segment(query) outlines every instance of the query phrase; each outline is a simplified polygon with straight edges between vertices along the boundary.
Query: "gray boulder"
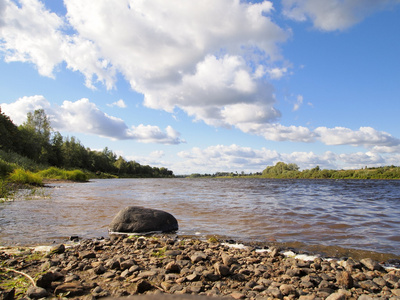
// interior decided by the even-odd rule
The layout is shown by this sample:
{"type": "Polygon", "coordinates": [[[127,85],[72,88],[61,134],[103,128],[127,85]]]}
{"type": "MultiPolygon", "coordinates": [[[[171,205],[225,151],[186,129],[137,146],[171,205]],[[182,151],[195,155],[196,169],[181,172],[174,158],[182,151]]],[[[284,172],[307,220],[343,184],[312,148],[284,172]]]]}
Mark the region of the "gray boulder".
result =
{"type": "Polygon", "coordinates": [[[159,210],[140,207],[138,206],[130,206],[121,210],[114,218],[111,223],[109,228],[110,232],[135,233],[162,232],[170,232],[178,230],[178,223],[174,216],[167,212],[159,210]]]}

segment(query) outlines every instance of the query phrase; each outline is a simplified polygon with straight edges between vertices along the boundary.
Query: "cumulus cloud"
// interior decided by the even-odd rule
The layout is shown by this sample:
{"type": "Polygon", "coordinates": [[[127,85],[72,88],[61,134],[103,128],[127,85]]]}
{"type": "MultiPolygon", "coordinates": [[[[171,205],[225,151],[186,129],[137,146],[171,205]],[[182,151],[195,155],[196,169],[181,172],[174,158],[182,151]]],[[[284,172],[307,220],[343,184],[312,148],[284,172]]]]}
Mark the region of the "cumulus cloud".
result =
{"type": "Polygon", "coordinates": [[[359,130],[352,130],[348,128],[339,127],[331,128],[321,127],[317,127],[314,132],[318,135],[318,139],[324,143],[328,145],[344,145],[363,146],[367,147],[382,146],[396,146],[400,145],[400,140],[392,136],[388,133],[381,131],[377,131],[376,129],[369,127],[360,127],[359,130]]]}
{"type": "MultiPolygon", "coordinates": [[[[280,114],[274,106],[273,88],[266,80],[270,78],[280,78],[287,72],[287,68],[280,66],[282,58],[279,49],[279,44],[286,41],[290,33],[273,22],[269,16],[273,10],[272,2],[249,3],[229,0],[188,2],[183,0],[172,0],[136,1],[128,0],[113,2],[102,0],[95,1],[65,0],[66,16],[62,17],[50,12],[39,0],[21,0],[19,6],[10,0],[4,0],[4,25],[0,33],[0,51],[4,52],[7,61],[21,61],[34,63],[43,76],[54,76],[54,69],[63,62],[71,70],[80,72],[86,77],[85,85],[94,89],[96,82],[101,82],[109,89],[115,86],[117,72],[123,75],[134,90],[144,95],[144,103],[147,107],[169,111],[179,108],[197,120],[201,120],[211,125],[228,127],[238,122],[235,111],[244,107],[262,112],[256,122],[271,122],[280,114]]],[[[248,117],[243,122],[249,122],[248,117]]]]}
{"type": "Polygon", "coordinates": [[[287,17],[299,21],[311,20],[315,28],[326,31],[344,30],[358,23],[374,12],[387,8],[400,3],[400,0],[283,0],[283,14],[287,17]]]}
{"type": "Polygon", "coordinates": [[[267,140],[278,141],[285,141],[309,143],[319,141],[327,145],[348,145],[368,148],[375,152],[394,152],[400,148],[400,139],[394,137],[388,133],[383,131],[379,131],[370,127],[361,127],[357,130],[353,130],[349,128],[339,127],[330,128],[324,127],[318,127],[313,130],[303,126],[285,126],[277,123],[267,124],[258,124],[251,123],[247,124],[239,124],[237,125],[243,132],[261,136],[267,140]]]}
{"type": "Polygon", "coordinates": [[[265,149],[260,150],[256,150],[249,147],[242,147],[234,144],[229,146],[221,145],[211,146],[204,149],[196,147],[188,151],[183,151],[178,153],[178,156],[183,159],[183,163],[174,165],[174,168],[180,170],[184,173],[199,172],[237,171],[246,170],[246,171],[261,170],[266,163],[273,163],[279,156],[278,152],[265,149]],[[203,162],[207,161],[207,167],[203,162]]]}
{"type": "Polygon", "coordinates": [[[60,107],[51,106],[49,102],[43,96],[37,95],[38,96],[24,97],[19,99],[13,103],[9,104],[1,104],[2,111],[7,115],[17,124],[21,124],[26,121],[26,117],[27,113],[39,109],[44,109],[46,113],[49,117],[53,128],[58,131],[76,132],[96,135],[112,139],[121,140],[134,140],[144,143],[177,144],[184,142],[180,137],[179,133],[169,126],[163,132],[158,126],[145,125],[141,124],[137,126],[128,127],[123,120],[109,115],[101,111],[94,103],[90,102],[88,98],[83,98],[74,102],[70,101],[64,101],[60,107]]]}
{"type": "Polygon", "coordinates": [[[312,131],[308,128],[303,126],[285,126],[277,123],[269,124],[249,124],[243,124],[237,125],[243,132],[261,136],[267,140],[280,141],[304,142],[307,143],[314,142],[316,139],[316,133],[312,131]]]}
{"type": "Polygon", "coordinates": [[[276,151],[264,148],[260,149],[254,149],[247,147],[242,147],[234,144],[232,145],[222,145],[210,146],[203,149],[195,148],[177,153],[181,161],[170,166],[176,174],[206,173],[227,172],[261,172],[268,166],[274,165],[280,161],[297,164],[302,169],[310,169],[318,166],[322,169],[350,169],[361,168],[365,166],[374,167],[385,165],[390,165],[399,158],[398,154],[383,156],[379,154],[370,152],[340,153],[339,154],[329,151],[319,154],[312,152],[302,152],[280,153],[276,151]],[[204,166],[204,161],[211,162],[204,166]]]}
{"type": "MultiPolygon", "coordinates": [[[[49,102],[41,95],[37,95],[33,96],[27,96],[20,98],[13,103],[8,104],[4,103],[0,104],[2,112],[9,116],[14,123],[15,124],[19,125],[23,124],[26,120],[28,112],[32,112],[38,109],[44,109],[45,111],[49,111],[51,106],[49,102]]],[[[52,119],[53,117],[48,112],[48,116],[52,119]]]]}

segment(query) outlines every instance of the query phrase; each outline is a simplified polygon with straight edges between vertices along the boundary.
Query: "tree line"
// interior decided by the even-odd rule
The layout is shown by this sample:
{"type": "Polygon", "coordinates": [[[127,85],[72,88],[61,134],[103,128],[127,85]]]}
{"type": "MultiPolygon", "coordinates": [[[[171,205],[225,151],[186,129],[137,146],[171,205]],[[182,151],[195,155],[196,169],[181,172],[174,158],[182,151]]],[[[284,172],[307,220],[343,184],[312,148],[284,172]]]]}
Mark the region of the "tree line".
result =
{"type": "Polygon", "coordinates": [[[148,165],[142,165],[135,161],[127,161],[121,156],[117,157],[115,153],[106,147],[101,151],[96,151],[86,147],[75,137],[64,137],[58,132],[53,131],[51,125],[50,120],[43,109],[39,109],[28,113],[26,121],[21,126],[16,126],[9,117],[2,112],[0,106],[0,160],[16,163],[22,157],[32,161],[43,168],[53,166],[58,168],[71,169],[76,168],[94,173],[98,175],[109,174],[120,177],[173,177],[174,175],[172,171],[165,168],[152,167],[148,165]]]}
{"type": "Polygon", "coordinates": [[[278,162],[273,166],[269,166],[263,170],[261,177],[268,178],[293,178],[316,179],[400,179],[400,167],[394,166],[371,167],[371,168],[366,167],[361,169],[341,170],[322,169],[318,166],[311,169],[306,169],[302,171],[299,171],[299,167],[295,164],[291,163],[287,164],[283,162],[278,162]]]}

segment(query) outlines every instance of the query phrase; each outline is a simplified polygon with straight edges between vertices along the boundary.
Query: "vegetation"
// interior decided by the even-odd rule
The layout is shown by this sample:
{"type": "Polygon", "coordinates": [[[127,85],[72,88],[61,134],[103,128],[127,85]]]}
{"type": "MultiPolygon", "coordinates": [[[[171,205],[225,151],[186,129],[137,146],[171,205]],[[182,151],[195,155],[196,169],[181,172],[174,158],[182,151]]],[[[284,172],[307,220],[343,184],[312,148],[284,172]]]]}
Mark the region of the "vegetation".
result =
{"type": "Polygon", "coordinates": [[[288,179],[400,179],[400,167],[394,166],[371,167],[371,168],[366,167],[361,169],[349,170],[336,170],[322,169],[318,166],[311,169],[306,169],[301,172],[296,164],[292,163],[287,164],[283,162],[279,162],[272,166],[268,166],[260,173],[249,174],[234,172],[218,172],[214,174],[203,174],[195,173],[188,176],[190,178],[236,178],[240,177],[247,178],[265,178],[288,179]]]}
{"type": "MultiPolygon", "coordinates": [[[[8,163],[14,163],[18,166],[27,170],[36,172],[51,167],[55,167],[66,170],[79,169],[100,176],[104,173],[120,177],[174,177],[173,172],[165,168],[159,168],[146,165],[141,165],[134,161],[127,161],[106,147],[101,151],[95,151],[83,146],[79,140],[74,137],[64,137],[58,132],[53,132],[51,126],[50,121],[43,109],[36,110],[32,113],[28,113],[26,122],[22,125],[18,127],[14,124],[9,117],[2,113],[0,108],[0,159],[8,163]]],[[[0,172],[2,172],[2,166],[0,163],[0,172]]]]}
{"type": "Polygon", "coordinates": [[[294,178],[317,179],[400,179],[400,167],[392,166],[388,166],[357,169],[355,170],[336,170],[322,169],[318,166],[311,169],[306,169],[301,172],[296,164],[287,164],[279,161],[275,166],[268,166],[262,173],[262,177],[267,178],[294,178]]]}
{"type": "Polygon", "coordinates": [[[32,113],[28,113],[26,122],[20,126],[16,126],[9,117],[2,112],[0,107],[0,198],[7,198],[10,192],[10,185],[19,184],[42,185],[43,178],[49,178],[62,180],[87,181],[89,177],[107,178],[126,177],[132,178],[141,177],[174,177],[173,172],[165,168],[159,168],[140,164],[134,161],[127,161],[106,147],[101,151],[95,151],[83,146],[79,140],[74,137],[64,137],[58,132],[53,132],[51,127],[50,120],[43,109],[36,110],[32,113]]]}

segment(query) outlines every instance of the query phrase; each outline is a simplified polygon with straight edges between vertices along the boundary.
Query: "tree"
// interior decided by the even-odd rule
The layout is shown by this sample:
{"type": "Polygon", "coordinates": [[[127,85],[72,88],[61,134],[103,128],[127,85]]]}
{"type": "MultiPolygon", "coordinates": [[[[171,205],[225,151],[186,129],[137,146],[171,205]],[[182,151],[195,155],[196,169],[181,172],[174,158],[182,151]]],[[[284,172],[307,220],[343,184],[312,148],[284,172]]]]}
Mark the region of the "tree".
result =
{"type": "Polygon", "coordinates": [[[270,177],[285,177],[284,174],[290,172],[294,173],[298,172],[299,168],[296,164],[292,163],[291,164],[287,164],[283,162],[279,162],[274,166],[269,166],[264,170],[262,174],[265,176],[270,177]]]}
{"type": "Polygon", "coordinates": [[[1,111],[1,106],[0,109],[0,149],[2,150],[15,152],[19,152],[20,150],[20,145],[21,139],[20,134],[18,130],[18,127],[14,124],[10,118],[1,111]]]}
{"type": "Polygon", "coordinates": [[[127,164],[125,160],[124,160],[122,156],[119,156],[117,160],[115,161],[114,165],[118,170],[118,174],[122,174],[126,173],[126,164],[127,164]]]}
{"type": "Polygon", "coordinates": [[[34,111],[34,113],[29,112],[27,115],[27,121],[22,125],[19,128],[22,138],[22,154],[38,162],[43,163],[48,163],[49,158],[51,150],[50,140],[51,130],[50,121],[43,109],[39,109],[34,111]]]}
{"type": "Polygon", "coordinates": [[[45,112],[43,109],[38,109],[33,112],[34,113],[28,112],[27,116],[27,120],[24,124],[25,127],[37,133],[45,142],[49,142],[52,129],[50,125],[50,121],[45,112]]]}

